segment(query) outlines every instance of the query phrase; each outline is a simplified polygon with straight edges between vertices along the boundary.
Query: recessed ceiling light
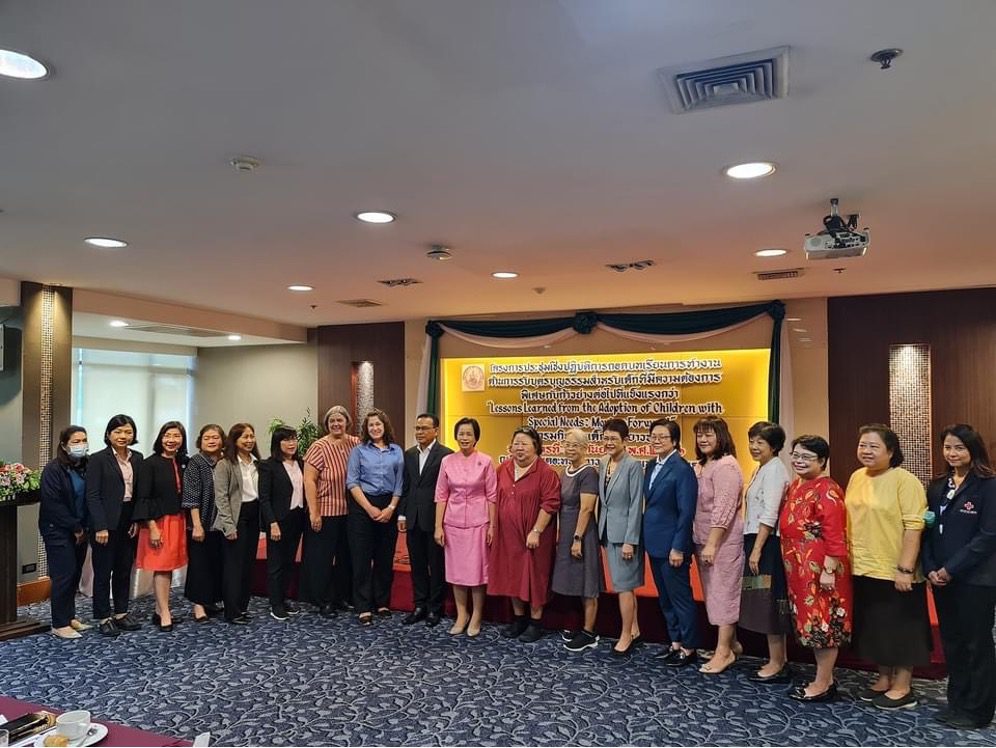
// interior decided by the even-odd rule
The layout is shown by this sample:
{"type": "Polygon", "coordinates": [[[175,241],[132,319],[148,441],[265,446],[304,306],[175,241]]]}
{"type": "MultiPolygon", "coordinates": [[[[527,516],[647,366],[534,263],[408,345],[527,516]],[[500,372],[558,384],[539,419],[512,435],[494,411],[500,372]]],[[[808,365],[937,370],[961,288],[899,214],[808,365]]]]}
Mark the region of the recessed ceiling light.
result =
{"type": "Polygon", "coordinates": [[[129,326],[129,323],[123,320],[111,320],[108,325],[115,328],[124,328],[129,326]]]}
{"type": "Polygon", "coordinates": [[[774,164],[769,162],[748,162],[727,167],[723,172],[728,176],[735,179],[753,179],[767,176],[773,173],[776,168],[774,164]]]}
{"type": "Polygon", "coordinates": [[[798,333],[806,333],[809,331],[803,328],[793,328],[794,331],[798,333]]]}
{"type": "Polygon", "coordinates": [[[811,342],[811,338],[807,338],[800,338],[800,342],[802,342],[806,343],[811,342]]]}
{"type": "Polygon", "coordinates": [[[775,257],[787,254],[788,250],[780,248],[768,248],[756,251],[754,254],[759,257],[775,257]]]}
{"type": "Polygon", "coordinates": [[[380,224],[390,223],[396,220],[396,215],[389,212],[381,211],[363,211],[355,214],[355,217],[359,220],[367,223],[380,224]]]}
{"type": "Polygon", "coordinates": [[[792,322],[796,322],[801,321],[801,317],[787,317],[786,316],[785,321],[792,322]]]}
{"type": "Polygon", "coordinates": [[[518,277],[518,273],[510,271],[499,271],[492,273],[492,276],[497,279],[513,279],[518,277]]]}
{"type": "Polygon", "coordinates": [[[96,247],[105,248],[123,248],[128,246],[127,242],[117,239],[109,237],[86,237],[84,242],[96,247]]]}
{"type": "Polygon", "coordinates": [[[226,337],[230,341],[237,342],[242,340],[242,336],[237,334],[231,334],[226,337]]]}
{"type": "Polygon", "coordinates": [[[300,285],[297,284],[288,286],[288,290],[296,292],[309,292],[313,290],[313,287],[308,285],[300,285]]]}
{"type": "Polygon", "coordinates": [[[7,77],[25,80],[38,80],[47,77],[49,72],[44,64],[29,56],[12,50],[0,49],[0,74],[7,77]]]}

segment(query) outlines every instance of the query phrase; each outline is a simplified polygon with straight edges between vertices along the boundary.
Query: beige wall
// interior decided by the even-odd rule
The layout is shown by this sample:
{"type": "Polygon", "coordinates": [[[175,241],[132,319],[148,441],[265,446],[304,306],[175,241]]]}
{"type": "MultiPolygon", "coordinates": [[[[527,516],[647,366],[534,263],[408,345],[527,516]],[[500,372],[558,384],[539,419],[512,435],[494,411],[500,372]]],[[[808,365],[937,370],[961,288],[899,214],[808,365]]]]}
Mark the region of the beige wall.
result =
{"type": "MultiPolygon", "coordinates": [[[[827,436],[829,425],[827,394],[827,330],[826,297],[786,300],[786,317],[801,317],[800,322],[786,322],[789,332],[789,352],[793,372],[792,387],[796,434],[815,433],[827,436]],[[799,342],[802,337],[811,337],[812,343],[799,342]],[[807,330],[805,334],[792,332],[797,327],[807,330]]],[[[630,353],[652,351],[712,350],[736,348],[760,348],[770,346],[771,324],[767,317],[738,329],[688,344],[655,347],[617,337],[597,329],[588,335],[580,335],[546,349],[536,348],[509,350],[490,349],[462,341],[452,336],[444,336],[439,344],[441,357],[474,357],[488,354],[531,356],[549,354],[560,355],[606,353],[630,353]]],[[[423,350],[425,319],[406,321],[406,443],[412,442],[411,432],[418,398],[418,383],[423,350]]],[[[560,316],[556,312],[532,315],[514,315],[522,319],[560,316]]],[[[654,309],[640,309],[649,312],[654,309]]]]}
{"type": "Polygon", "coordinates": [[[267,424],[276,416],[296,426],[310,407],[313,419],[318,420],[317,407],[317,347],[313,341],[303,344],[198,349],[192,431],[196,432],[204,423],[215,422],[227,429],[236,422],[247,421],[255,425],[260,441],[261,454],[268,454],[267,424]]]}

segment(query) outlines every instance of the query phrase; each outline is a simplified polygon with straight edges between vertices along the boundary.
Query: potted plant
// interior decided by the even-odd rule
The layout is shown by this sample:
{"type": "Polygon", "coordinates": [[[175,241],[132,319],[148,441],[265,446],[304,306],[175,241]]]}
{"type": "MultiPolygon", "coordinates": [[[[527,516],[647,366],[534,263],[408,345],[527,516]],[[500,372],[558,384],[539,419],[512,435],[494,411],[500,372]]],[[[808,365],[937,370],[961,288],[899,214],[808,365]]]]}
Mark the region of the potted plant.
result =
{"type": "MultiPolygon", "coordinates": [[[[313,419],[309,408],[307,408],[305,414],[300,423],[296,428],[298,439],[298,453],[303,456],[308,450],[311,445],[321,436],[319,428],[313,419]]],[[[281,426],[287,425],[286,422],[278,418],[272,418],[268,427],[268,432],[271,436],[275,430],[281,426]]]]}

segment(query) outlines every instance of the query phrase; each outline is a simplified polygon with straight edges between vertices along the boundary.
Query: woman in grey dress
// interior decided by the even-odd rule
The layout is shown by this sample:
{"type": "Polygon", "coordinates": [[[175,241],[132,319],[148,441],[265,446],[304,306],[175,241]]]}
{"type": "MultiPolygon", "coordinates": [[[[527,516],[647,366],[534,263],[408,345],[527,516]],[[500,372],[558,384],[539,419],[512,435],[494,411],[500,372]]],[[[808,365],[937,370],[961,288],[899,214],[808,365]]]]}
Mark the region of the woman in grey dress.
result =
{"type": "Polygon", "coordinates": [[[641,543],[643,504],[643,464],[629,453],[627,446],[629,431],[627,423],[623,419],[613,418],[603,424],[602,432],[605,455],[600,464],[599,485],[601,507],[598,519],[598,527],[601,544],[605,546],[612,586],[618,597],[622,625],[619,639],[612,651],[613,655],[622,656],[629,654],[633,647],[641,642],[637,611],[637,602],[634,590],[644,584],[644,550],[641,543]]]}
{"type": "Polygon", "coordinates": [[[580,652],[597,646],[599,638],[595,631],[599,595],[604,589],[601,555],[594,517],[595,506],[598,498],[598,472],[586,459],[588,437],[582,429],[570,429],[563,442],[564,453],[571,463],[561,476],[561,506],[559,516],[559,535],[551,589],[561,595],[583,598],[584,624],[582,630],[575,633],[564,645],[569,651],[580,652]]]}

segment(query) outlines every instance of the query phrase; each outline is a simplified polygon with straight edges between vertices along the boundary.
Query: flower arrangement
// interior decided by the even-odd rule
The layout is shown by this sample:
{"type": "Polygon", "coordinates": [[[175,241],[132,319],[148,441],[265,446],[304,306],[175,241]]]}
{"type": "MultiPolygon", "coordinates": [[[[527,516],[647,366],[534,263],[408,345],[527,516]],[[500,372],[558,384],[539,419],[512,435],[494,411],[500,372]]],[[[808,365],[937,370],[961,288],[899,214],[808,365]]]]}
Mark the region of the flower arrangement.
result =
{"type": "Polygon", "coordinates": [[[31,469],[20,463],[5,463],[0,460],[0,502],[13,501],[18,494],[26,493],[38,490],[40,486],[41,477],[39,472],[31,469]]]}

